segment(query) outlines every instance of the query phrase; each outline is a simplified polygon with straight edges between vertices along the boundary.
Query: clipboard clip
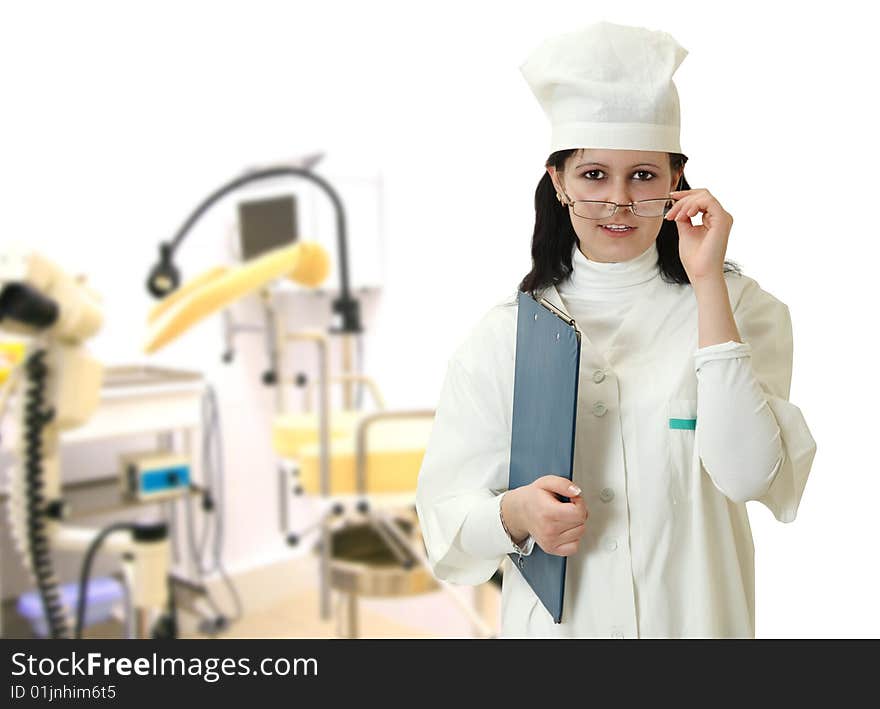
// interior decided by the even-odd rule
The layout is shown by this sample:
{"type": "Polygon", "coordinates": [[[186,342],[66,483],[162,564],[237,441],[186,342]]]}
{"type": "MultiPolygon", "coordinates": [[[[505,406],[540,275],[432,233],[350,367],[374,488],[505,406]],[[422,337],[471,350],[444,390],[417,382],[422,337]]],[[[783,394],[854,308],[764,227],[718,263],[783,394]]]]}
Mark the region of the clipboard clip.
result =
{"type": "Polygon", "coordinates": [[[575,320],[555,306],[550,301],[543,297],[542,296],[539,302],[557,316],[569,325],[577,328],[575,320]]]}

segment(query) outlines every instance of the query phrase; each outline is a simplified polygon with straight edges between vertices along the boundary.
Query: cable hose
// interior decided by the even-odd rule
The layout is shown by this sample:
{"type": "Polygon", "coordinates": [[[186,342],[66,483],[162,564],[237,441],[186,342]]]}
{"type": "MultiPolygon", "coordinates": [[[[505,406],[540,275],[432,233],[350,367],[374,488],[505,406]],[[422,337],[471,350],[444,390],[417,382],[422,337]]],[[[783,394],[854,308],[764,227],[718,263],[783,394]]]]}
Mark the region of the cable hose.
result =
{"type": "MultiPolygon", "coordinates": [[[[235,611],[230,623],[237,622],[243,616],[244,610],[240,595],[224,566],[222,558],[225,517],[224,463],[222,445],[222,427],[219,417],[219,409],[215,388],[208,384],[202,398],[202,463],[205,479],[205,486],[213,501],[212,509],[204,511],[204,515],[201,540],[197,539],[192,497],[188,497],[183,501],[189,551],[199,577],[203,581],[209,573],[218,572],[235,606],[235,611]]],[[[216,600],[205,585],[205,600],[218,618],[224,616],[216,600]]]]}
{"type": "Polygon", "coordinates": [[[86,599],[92,563],[95,555],[106,537],[115,531],[126,530],[134,531],[137,527],[136,523],[126,522],[118,522],[107,526],[93,539],[88,548],[82,565],[77,604],[75,639],[82,639],[82,633],[87,605],[86,599]]]}
{"type": "Polygon", "coordinates": [[[24,421],[27,523],[30,558],[33,574],[36,581],[52,639],[69,637],[67,618],[54,572],[45,517],[42,438],[44,428],[54,417],[54,411],[44,409],[48,368],[44,361],[47,353],[45,349],[38,349],[31,354],[26,363],[25,369],[29,387],[26,393],[24,421]]]}
{"type": "Polygon", "coordinates": [[[222,425],[220,419],[216,391],[213,386],[208,385],[203,398],[203,418],[208,419],[207,434],[203,439],[204,457],[211,472],[211,477],[217,499],[215,509],[217,513],[214,526],[213,551],[213,570],[217,571],[224,582],[236,608],[232,623],[240,620],[244,612],[240,596],[233,582],[226,571],[222,558],[225,523],[225,469],[222,446],[222,425]]]}

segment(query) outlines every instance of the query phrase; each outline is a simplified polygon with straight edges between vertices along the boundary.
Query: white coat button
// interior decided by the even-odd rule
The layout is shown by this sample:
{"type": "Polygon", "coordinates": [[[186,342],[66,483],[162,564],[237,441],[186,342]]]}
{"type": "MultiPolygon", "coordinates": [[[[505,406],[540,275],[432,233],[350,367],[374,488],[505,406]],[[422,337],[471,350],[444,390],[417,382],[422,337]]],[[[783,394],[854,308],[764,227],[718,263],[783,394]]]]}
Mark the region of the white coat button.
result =
{"type": "Polygon", "coordinates": [[[615,551],[617,548],[617,540],[612,538],[607,540],[605,545],[607,550],[610,551],[615,551]]]}
{"type": "Polygon", "coordinates": [[[600,498],[603,502],[607,502],[611,501],[614,497],[614,492],[612,488],[606,487],[601,490],[600,494],[600,498]]]}
{"type": "Polygon", "coordinates": [[[607,411],[606,406],[602,402],[598,402],[593,405],[592,411],[595,416],[600,417],[604,415],[607,411]]]}
{"type": "Polygon", "coordinates": [[[597,370],[593,373],[592,378],[595,383],[601,383],[605,377],[605,373],[601,370],[597,370]]]}

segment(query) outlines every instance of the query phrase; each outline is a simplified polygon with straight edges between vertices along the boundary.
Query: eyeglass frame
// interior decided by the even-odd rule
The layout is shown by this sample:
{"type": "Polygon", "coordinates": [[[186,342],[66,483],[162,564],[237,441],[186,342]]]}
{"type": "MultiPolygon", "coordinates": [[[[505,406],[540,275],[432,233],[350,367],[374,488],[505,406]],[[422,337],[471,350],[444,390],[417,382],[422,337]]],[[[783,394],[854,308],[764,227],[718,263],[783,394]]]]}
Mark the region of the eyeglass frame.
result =
{"type": "MultiPolygon", "coordinates": [[[[566,206],[572,207],[579,202],[584,202],[596,204],[613,204],[615,208],[613,212],[608,216],[595,218],[582,216],[575,214],[580,218],[595,220],[604,219],[614,217],[620,207],[625,207],[629,208],[633,215],[642,218],[655,218],[653,217],[645,217],[636,213],[634,205],[642,202],[653,201],[659,201],[661,200],[674,202],[679,201],[669,196],[661,198],[661,197],[639,200],[628,203],[617,203],[612,201],[600,200],[572,200],[568,202],[566,206]]],[[[658,216],[664,217],[669,210],[667,212],[658,216]]]]}

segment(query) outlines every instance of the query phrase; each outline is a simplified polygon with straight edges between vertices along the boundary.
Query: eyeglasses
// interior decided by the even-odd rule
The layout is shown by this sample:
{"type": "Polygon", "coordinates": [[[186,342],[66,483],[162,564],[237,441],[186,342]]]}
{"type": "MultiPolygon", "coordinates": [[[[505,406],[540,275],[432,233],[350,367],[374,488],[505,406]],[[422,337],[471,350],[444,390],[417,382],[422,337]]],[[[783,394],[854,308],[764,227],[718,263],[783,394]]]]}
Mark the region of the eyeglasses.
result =
{"type": "Polygon", "coordinates": [[[620,204],[608,201],[578,200],[569,203],[575,215],[584,218],[595,220],[609,218],[615,215],[619,207],[629,207],[636,216],[651,218],[665,216],[671,208],[675,201],[671,198],[661,198],[636,201],[628,204],[620,204]]]}

